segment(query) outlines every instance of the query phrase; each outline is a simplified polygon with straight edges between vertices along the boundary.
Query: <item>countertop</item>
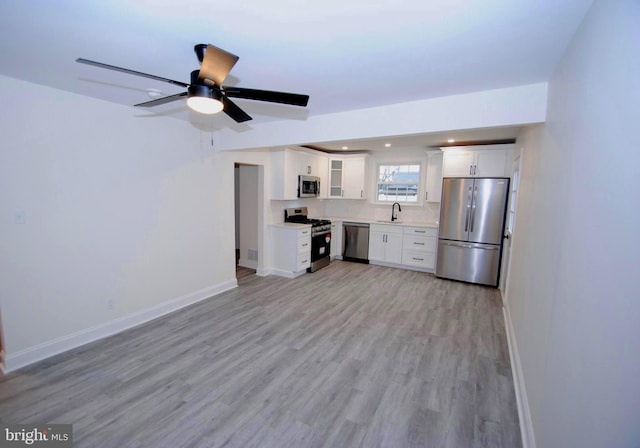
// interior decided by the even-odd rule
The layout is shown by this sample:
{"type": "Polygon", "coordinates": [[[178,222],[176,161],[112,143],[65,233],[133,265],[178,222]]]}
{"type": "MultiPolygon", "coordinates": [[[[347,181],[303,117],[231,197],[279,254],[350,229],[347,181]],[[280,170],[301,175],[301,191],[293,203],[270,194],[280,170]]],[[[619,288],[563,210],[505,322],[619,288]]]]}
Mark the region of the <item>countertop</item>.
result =
{"type": "Polygon", "coordinates": [[[327,217],[333,222],[338,222],[336,221],[345,222],[367,223],[371,224],[394,225],[408,226],[413,227],[436,228],[436,230],[439,226],[437,221],[426,222],[404,221],[403,220],[391,222],[387,221],[381,221],[373,219],[363,218],[341,217],[327,217]]]}
{"type": "Polygon", "coordinates": [[[270,226],[275,227],[288,228],[297,229],[310,228],[311,224],[290,223],[288,222],[280,222],[282,223],[277,223],[269,224],[270,226]]]}

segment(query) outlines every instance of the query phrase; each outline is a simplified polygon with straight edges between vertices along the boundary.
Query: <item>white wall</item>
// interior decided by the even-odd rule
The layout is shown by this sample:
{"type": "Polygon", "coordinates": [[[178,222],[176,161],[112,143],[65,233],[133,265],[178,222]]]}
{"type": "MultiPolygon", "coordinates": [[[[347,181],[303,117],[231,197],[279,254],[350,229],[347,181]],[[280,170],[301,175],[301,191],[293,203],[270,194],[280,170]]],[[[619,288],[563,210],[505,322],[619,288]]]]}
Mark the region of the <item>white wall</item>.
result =
{"type": "Polygon", "coordinates": [[[222,129],[216,134],[217,141],[216,146],[223,149],[261,148],[341,140],[361,139],[500,126],[517,126],[544,122],[546,110],[547,83],[540,83],[430,99],[310,117],[306,120],[287,120],[250,125],[241,133],[232,128],[222,129]]]}
{"type": "Polygon", "coordinates": [[[136,110],[0,76],[0,96],[2,103],[0,170],[0,306],[2,313],[7,368],[11,369],[87,341],[235,285],[233,222],[233,196],[220,190],[220,182],[233,186],[233,165],[220,164],[221,158],[189,123],[142,113],[136,110]]]}
{"type": "Polygon", "coordinates": [[[547,124],[525,131],[517,143],[524,148],[516,229],[514,235],[510,282],[506,300],[508,317],[513,327],[536,444],[540,447],[640,447],[640,324],[640,285],[639,281],[640,223],[638,176],[640,157],[634,135],[640,113],[640,61],[638,55],[640,4],[635,0],[599,1],[595,2],[570,45],[549,85],[547,124]]]}

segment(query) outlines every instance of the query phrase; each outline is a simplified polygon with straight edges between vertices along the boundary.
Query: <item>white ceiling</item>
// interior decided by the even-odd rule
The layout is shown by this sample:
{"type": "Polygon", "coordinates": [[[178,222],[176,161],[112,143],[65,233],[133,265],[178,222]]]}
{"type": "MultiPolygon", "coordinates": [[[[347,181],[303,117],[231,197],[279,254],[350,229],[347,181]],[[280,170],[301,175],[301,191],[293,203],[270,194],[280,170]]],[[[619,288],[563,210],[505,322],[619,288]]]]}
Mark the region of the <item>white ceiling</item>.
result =
{"type": "MultiPolygon", "coordinates": [[[[222,0],[214,2],[202,0],[115,0],[105,1],[71,0],[43,1],[23,0],[0,2],[0,74],[129,106],[149,99],[146,89],[156,89],[170,95],[183,90],[170,84],[75,63],[76,58],[81,57],[181,81],[188,82],[190,71],[199,67],[192,47],[198,43],[211,43],[241,57],[224,84],[253,88],[310,94],[308,108],[240,100],[235,102],[255,119],[249,125],[284,119],[303,120],[309,116],[456,94],[547,81],[593,0],[350,0],[270,0],[222,0]]],[[[151,109],[139,109],[141,115],[160,114],[191,121],[195,125],[202,125],[203,117],[188,110],[183,100],[151,109]]],[[[215,120],[217,128],[236,124],[221,113],[205,120],[215,120]]]]}

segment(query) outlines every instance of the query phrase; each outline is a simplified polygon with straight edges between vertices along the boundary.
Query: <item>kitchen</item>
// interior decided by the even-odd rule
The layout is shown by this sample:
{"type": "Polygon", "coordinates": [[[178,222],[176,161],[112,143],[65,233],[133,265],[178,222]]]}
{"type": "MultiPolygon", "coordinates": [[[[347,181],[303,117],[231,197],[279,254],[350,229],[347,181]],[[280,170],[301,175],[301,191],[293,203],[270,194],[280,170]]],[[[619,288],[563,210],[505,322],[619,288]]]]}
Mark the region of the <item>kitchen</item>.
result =
{"type": "MultiPolygon", "coordinates": [[[[407,139],[394,143],[408,145],[403,148],[389,148],[390,144],[383,139],[352,144],[380,149],[372,150],[325,152],[304,147],[288,147],[270,151],[275,171],[271,173],[271,222],[266,231],[274,249],[270,266],[266,271],[290,278],[303,274],[309,268],[311,243],[302,243],[299,253],[290,247],[288,256],[282,253],[287,241],[297,241],[301,237],[293,224],[284,223],[287,210],[302,209],[309,218],[325,218],[331,221],[330,259],[342,259],[347,237],[343,239],[343,227],[351,230],[353,223],[366,224],[373,237],[369,248],[368,233],[364,261],[387,266],[435,273],[437,245],[437,235],[444,159],[444,177],[469,177],[469,165],[473,165],[477,177],[510,177],[516,152],[512,141],[502,138],[497,145],[488,140],[482,146],[477,139],[472,146],[455,145],[454,141],[441,143],[448,146],[420,146],[420,138],[407,139]],[[396,188],[399,184],[379,184],[378,171],[391,169],[414,169],[415,176],[407,186],[409,193],[383,194],[379,189],[396,188]],[[300,179],[317,179],[319,187],[314,186],[313,193],[299,199],[300,179]],[[391,205],[395,202],[396,206],[392,215],[391,205]]],[[[496,280],[484,280],[485,284],[497,285],[498,258],[494,262],[496,280]]],[[[245,251],[257,252],[258,248],[245,246],[241,251],[241,260],[245,251]]],[[[502,137],[518,130],[500,130],[502,137]]]]}

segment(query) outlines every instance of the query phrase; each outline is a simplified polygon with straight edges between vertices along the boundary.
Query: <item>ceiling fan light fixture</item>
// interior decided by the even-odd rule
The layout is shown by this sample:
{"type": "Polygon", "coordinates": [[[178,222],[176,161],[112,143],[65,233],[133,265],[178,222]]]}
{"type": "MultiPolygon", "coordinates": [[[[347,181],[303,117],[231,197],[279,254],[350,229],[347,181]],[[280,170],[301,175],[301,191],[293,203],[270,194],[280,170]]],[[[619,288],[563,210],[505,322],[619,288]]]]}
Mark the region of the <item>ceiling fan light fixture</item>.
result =
{"type": "Polygon", "coordinates": [[[193,84],[188,87],[188,94],[187,105],[194,111],[205,114],[213,114],[221,112],[223,109],[222,96],[220,92],[213,88],[203,85],[193,85],[193,84]]]}

